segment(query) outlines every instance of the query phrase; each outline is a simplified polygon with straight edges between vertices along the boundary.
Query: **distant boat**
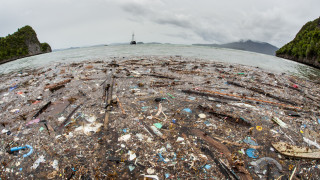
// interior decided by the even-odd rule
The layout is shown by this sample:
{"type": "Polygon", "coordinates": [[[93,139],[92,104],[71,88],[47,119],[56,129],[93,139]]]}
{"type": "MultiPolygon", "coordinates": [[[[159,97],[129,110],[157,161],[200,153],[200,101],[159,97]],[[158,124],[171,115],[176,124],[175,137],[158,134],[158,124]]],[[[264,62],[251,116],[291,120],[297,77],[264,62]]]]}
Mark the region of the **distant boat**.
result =
{"type": "Polygon", "coordinates": [[[129,43],[132,45],[136,45],[136,41],[134,39],[134,32],[132,35],[132,41],[129,43]]]}

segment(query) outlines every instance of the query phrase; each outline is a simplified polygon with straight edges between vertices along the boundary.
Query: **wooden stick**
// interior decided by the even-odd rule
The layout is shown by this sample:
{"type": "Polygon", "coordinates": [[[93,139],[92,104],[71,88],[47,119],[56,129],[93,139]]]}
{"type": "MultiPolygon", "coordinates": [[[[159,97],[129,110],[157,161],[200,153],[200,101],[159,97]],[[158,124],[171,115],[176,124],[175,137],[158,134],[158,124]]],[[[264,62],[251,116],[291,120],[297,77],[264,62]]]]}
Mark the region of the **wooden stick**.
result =
{"type": "Polygon", "coordinates": [[[117,100],[119,104],[119,106],[122,112],[122,114],[126,114],[124,109],[123,108],[121,103],[118,97],[117,96],[117,100]]]}
{"type": "Polygon", "coordinates": [[[297,166],[296,166],[293,171],[291,177],[290,175],[290,179],[288,180],[292,180],[292,179],[295,173],[296,172],[297,166]]]}
{"type": "Polygon", "coordinates": [[[112,92],[113,92],[114,80],[115,79],[113,75],[112,74],[112,78],[110,86],[108,89],[106,109],[104,121],[104,127],[107,128],[108,128],[109,119],[109,115],[111,110],[112,92]]]}
{"type": "Polygon", "coordinates": [[[51,105],[51,101],[49,101],[49,102],[45,104],[45,105],[41,107],[39,111],[31,118],[34,119],[40,115],[42,113],[51,105]]]}
{"type": "Polygon", "coordinates": [[[68,116],[65,121],[61,123],[61,124],[58,128],[58,129],[60,132],[63,128],[64,127],[71,121],[71,118],[76,111],[80,108],[82,104],[81,104],[77,106],[68,116]]]}
{"type": "Polygon", "coordinates": [[[243,166],[234,164],[232,160],[232,155],[228,148],[226,146],[219,142],[215,140],[209,136],[205,133],[198,129],[191,129],[190,132],[196,136],[200,137],[203,140],[213,147],[219,152],[224,154],[230,164],[231,165],[235,165],[235,167],[239,172],[239,175],[241,179],[251,180],[252,178],[250,174],[247,169],[243,166]]]}
{"type": "Polygon", "coordinates": [[[49,89],[50,91],[54,91],[62,87],[66,84],[70,82],[72,80],[70,79],[66,79],[66,80],[53,84],[45,86],[44,90],[45,89],[49,89]]]}
{"type": "Polygon", "coordinates": [[[245,99],[249,100],[262,102],[276,105],[289,108],[300,109],[298,110],[302,109],[301,107],[293,106],[280,103],[268,101],[258,99],[247,97],[231,94],[223,93],[214,91],[204,90],[200,90],[200,92],[205,92],[209,93],[222,95],[227,96],[234,97],[238,98],[245,99]]]}

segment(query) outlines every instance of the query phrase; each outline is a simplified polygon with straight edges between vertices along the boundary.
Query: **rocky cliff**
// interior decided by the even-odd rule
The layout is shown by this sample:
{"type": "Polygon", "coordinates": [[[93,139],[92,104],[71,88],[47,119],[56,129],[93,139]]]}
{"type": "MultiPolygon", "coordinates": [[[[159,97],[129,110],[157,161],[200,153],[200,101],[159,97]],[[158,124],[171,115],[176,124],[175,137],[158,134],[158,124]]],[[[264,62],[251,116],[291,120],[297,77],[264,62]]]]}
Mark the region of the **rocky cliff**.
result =
{"type": "Polygon", "coordinates": [[[21,28],[16,32],[11,35],[9,35],[6,37],[0,38],[0,64],[24,57],[31,56],[39,54],[51,52],[52,51],[50,45],[47,43],[40,43],[37,37],[36,33],[31,26],[26,26],[21,28]]]}
{"type": "Polygon", "coordinates": [[[297,34],[295,38],[290,42],[281,48],[276,52],[276,56],[292,60],[312,66],[318,68],[320,68],[320,18],[319,18],[305,24],[297,34]]]}

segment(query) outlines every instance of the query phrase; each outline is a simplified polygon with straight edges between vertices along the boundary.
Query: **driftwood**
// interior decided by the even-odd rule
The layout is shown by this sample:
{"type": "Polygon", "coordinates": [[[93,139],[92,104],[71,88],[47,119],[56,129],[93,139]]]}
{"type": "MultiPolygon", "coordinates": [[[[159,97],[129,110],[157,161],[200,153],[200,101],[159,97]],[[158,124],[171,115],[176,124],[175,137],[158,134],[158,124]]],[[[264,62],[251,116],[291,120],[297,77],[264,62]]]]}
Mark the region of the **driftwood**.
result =
{"type": "Polygon", "coordinates": [[[53,138],[55,137],[55,132],[51,125],[46,121],[48,120],[41,120],[40,122],[44,124],[47,130],[49,135],[53,138]]]}
{"type": "Polygon", "coordinates": [[[239,164],[235,164],[232,159],[232,155],[228,148],[226,146],[210,137],[209,135],[205,133],[198,129],[192,129],[188,132],[200,138],[205,141],[219,152],[224,154],[228,161],[230,165],[236,169],[237,170],[240,177],[240,179],[242,179],[251,180],[252,178],[250,174],[245,167],[239,164]]]}
{"type": "Polygon", "coordinates": [[[181,91],[187,94],[194,94],[202,96],[213,97],[226,100],[233,101],[239,101],[241,100],[231,97],[226,97],[222,95],[209,93],[196,91],[192,90],[183,90],[181,91]]]}
{"type": "Polygon", "coordinates": [[[240,83],[229,81],[227,81],[227,83],[235,86],[251,90],[252,91],[266,96],[280,101],[285,103],[293,105],[297,105],[297,103],[281,97],[273,95],[273,94],[266,92],[263,90],[259,88],[253,87],[247,87],[243,85],[240,84],[240,83]]]}
{"type": "Polygon", "coordinates": [[[253,101],[255,101],[269,104],[284,107],[282,108],[293,110],[291,109],[300,110],[302,109],[301,107],[293,106],[285,104],[269,101],[257,99],[248,97],[242,96],[231,94],[225,93],[214,91],[207,90],[201,89],[203,90],[199,90],[199,92],[203,92],[208,93],[212,95],[221,95],[231,97],[242,99],[253,101]]]}
{"type": "Polygon", "coordinates": [[[176,79],[180,79],[176,77],[169,76],[158,74],[141,74],[145,76],[150,76],[160,78],[169,79],[173,80],[176,79]]]}
{"type": "Polygon", "coordinates": [[[50,91],[54,91],[59,89],[65,86],[65,84],[69,83],[71,80],[72,79],[66,79],[66,80],[53,84],[45,86],[45,89],[49,89],[50,91]]]}
{"type": "Polygon", "coordinates": [[[180,74],[189,74],[200,75],[204,74],[206,75],[211,74],[213,73],[199,71],[185,70],[178,69],[174,68],[169,68],[169,70],[180,74]]]}
{"type": "Polygon", "coordinates": [[[126,114],[121,102],[120,101],[120,100],[117,96],[117,101],[121,110],[123,115],[127,115],[126,114]]]}
{"type": "Polygon", "coordinates": [[[198,108],[201,109],[201,110],[209,113],[220,118],[225,118],[230,122],[236,123],[239,124],[246,126],[252,126],[252,125],[249,121],[245,119],[240,117],[236,117],[233,115],[225,113],[221,113],[216,111],[212,108],[205,106],[199,105],[198,108]]]}
{"type": "Polygon", "coordinates": [[[66,126],[71,120],[71,118],[76,111],[81,107],[81,104],[77,106],[68,116],[64,121],[65,122],[62,122],[60,126],[58,128],[59,131],[61,131],[65,125],[66,126]]]}
{"type": "Polygon", "coordinates": [[[51,101],[49,101],[49,102],[45,104],[45,105],[41,107],[39,111],[31,118],[34,119],[35,119],[42,113],[51,105],[51,101]]]}
{"type": "Polygon", "coordinates": [[[320,159],[320,150],[318,149],[311,149],[308,147],[300,147],[288,144],[284,142],[275,142],[277,143],[272,143],[272,146],[280,153],[286,156],[299,158],[314,159],[320,159]]]}
{"type": "Polygon", "coordinates": [[[106,128],[108,128],[109,119],[112,103],[111,105],[112,101],[112,96],[114,83],[114,79],[115,79],[113,75],[112,75],[111,79],[111,83],[109,84],[107,84],[106,89],[106,98],[105,102],[106,106],[105,105],[106,112],[105,110],[104,126],[106,128]]]}
{"type": "Polygon", "coordinates": [[[240,179],[233,171],[228,168],[225,164],[221,162],[221,160],[216,158],[212,152],[207,148],[205,147],[201,147],[201,151],[212,158],[220,170],[220,171],[226,178],[227,179],[231,179],[231,176],[238,180],[240,179]]]}

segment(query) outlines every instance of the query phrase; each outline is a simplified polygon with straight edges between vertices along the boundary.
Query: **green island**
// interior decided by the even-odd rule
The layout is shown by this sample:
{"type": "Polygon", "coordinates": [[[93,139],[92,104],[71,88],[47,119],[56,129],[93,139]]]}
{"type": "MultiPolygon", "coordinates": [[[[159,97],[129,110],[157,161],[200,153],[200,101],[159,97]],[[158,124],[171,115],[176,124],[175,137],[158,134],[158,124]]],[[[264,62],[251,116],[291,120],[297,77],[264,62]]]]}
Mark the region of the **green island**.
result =
{"type": "Polygon", "coordinates": [[[276,56],[292,60],[319,68],[320,68],[320,18],[318,18],[313,21],[311,21],[305,24],[297,34],[295,38],[293,40],[282,47],[277,51],[276,52],[276,56]]]}
{"type": "Polygon", "coordinates": [[[47,43],[40,43],[37,37],[36,33],[31,26],[28,25],[18,29],[18,31],[12,34],[5,37],[0,37],[0,64],[1,64],[14,60],[21,58],[35,55],[45,53],[52,52],[50,45],[47,43]]]}

